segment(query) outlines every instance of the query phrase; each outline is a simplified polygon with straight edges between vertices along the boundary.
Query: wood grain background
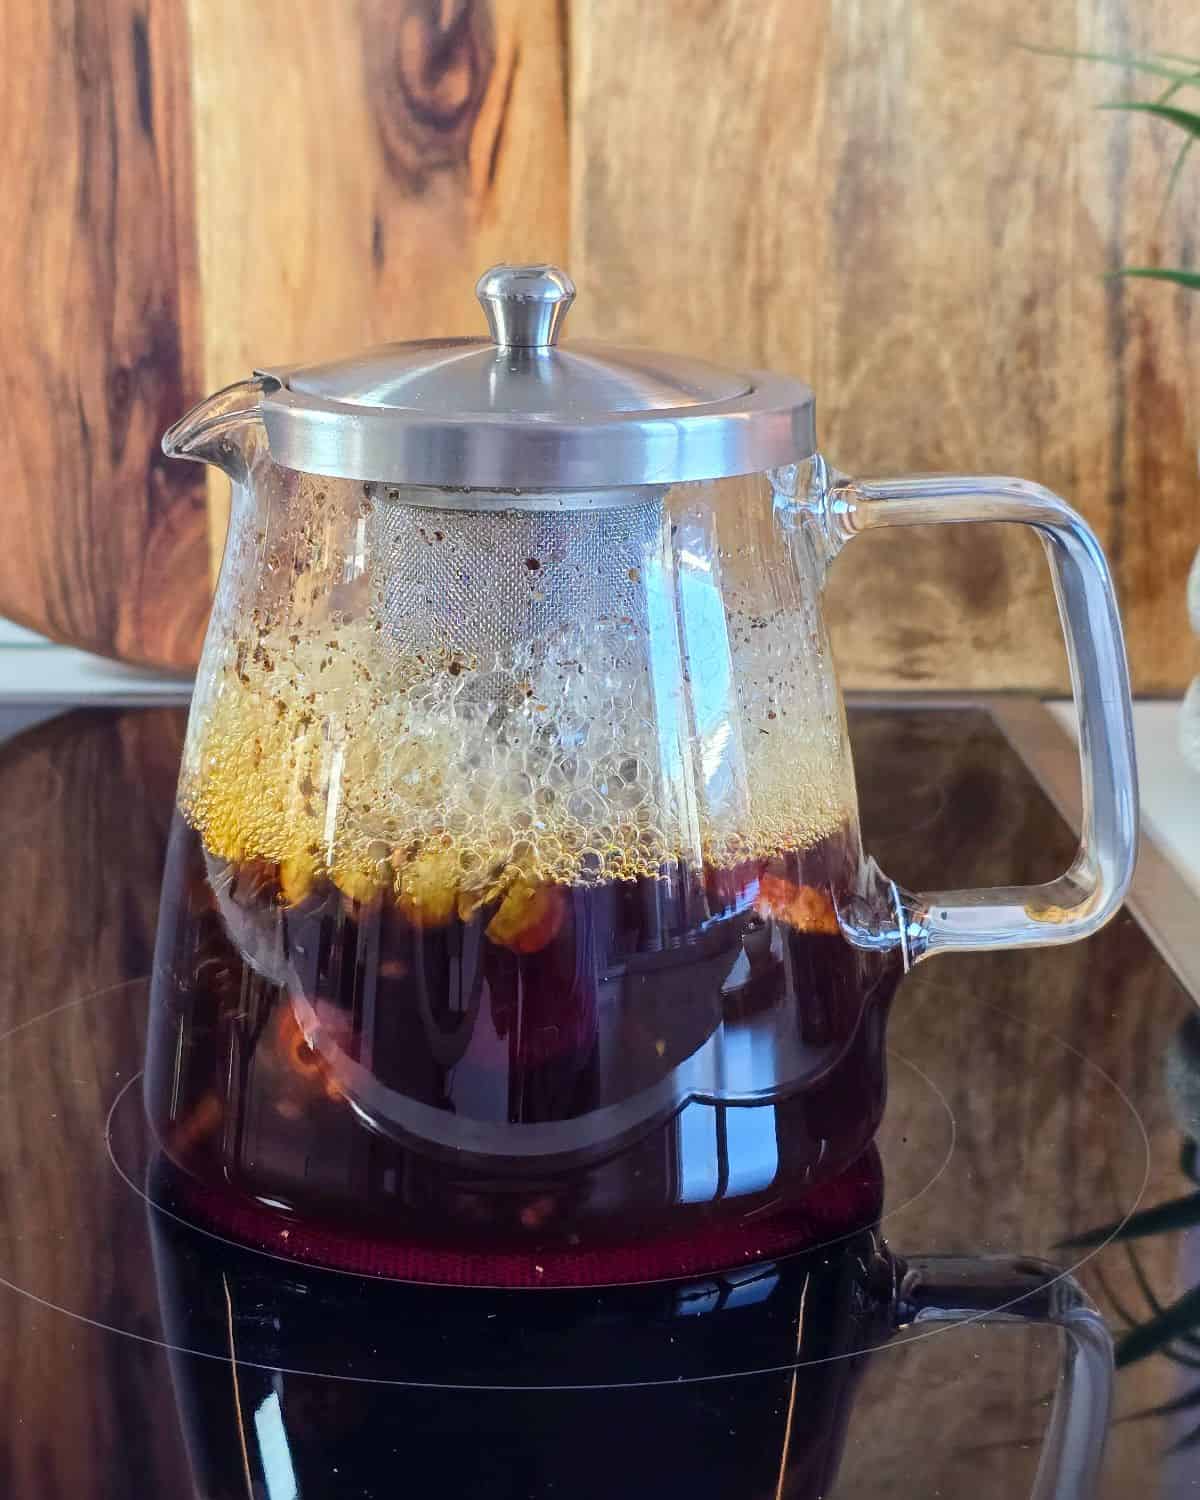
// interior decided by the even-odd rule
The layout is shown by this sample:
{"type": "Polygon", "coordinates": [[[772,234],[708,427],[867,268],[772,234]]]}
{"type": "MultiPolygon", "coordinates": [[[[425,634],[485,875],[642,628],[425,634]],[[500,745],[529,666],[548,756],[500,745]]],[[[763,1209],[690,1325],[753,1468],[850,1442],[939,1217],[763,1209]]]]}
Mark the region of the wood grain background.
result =
{"type": "MultiPolygon", "coordinates": [[[[1138,691],[1177,691],[1200,666],[1200,650],[1185,629],[1184,576],[1200,537],[1196,451],[1198,404],[1187,295],[1164,286],[1102,280],[1119,262],[1189,263],[1200,196],[1200,163],[1161,209],[1175,137],[1151,121],[1095,112],[1093,105],[1139,88],[1119,71],[1035,56],[1015,43],[1200,52],[1200,17],[1167,0],[1088,0],[1055,14],[1028,0],[488,0],[94,0],[0,1],[0,52],[8,63],[0,108],[0,358],[1,612],[62,638],[131,660],[185,667],[194,661],[227,508],[221,485],[158,456],[157,435],[191,400],[272,360],[314,360],[383,338],[475,331],[474,275],[497,258],[563,259],[581,287],[571,329],[801,373],[816,385],[824,450],[852,472],[957,469],[1023,473],[1068,494],[1101,532],[1117,576],[1138,691]]],[[[1030,538],[990,527],[865,537],[835,571],[830,602],[844,678],[851,685],[1062,688],[1066,671],[1040,551],[1030,538]]]]}

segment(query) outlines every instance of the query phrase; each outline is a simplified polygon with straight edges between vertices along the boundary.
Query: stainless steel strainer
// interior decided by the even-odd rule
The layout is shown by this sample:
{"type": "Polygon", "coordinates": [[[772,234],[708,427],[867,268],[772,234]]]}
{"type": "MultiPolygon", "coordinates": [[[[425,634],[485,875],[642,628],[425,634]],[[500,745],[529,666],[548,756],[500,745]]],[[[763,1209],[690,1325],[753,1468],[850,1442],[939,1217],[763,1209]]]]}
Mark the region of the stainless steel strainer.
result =
{"type": "Polygon", "coordinates": [[[624,634],[644,636],[648,623],[647,588],[662,566],[664,551],[664,508],[660,491],[625,491],[627,503],[586,509],[544,509],[444,510],[387,499],[373,506],[371,552],[383,582],[382,618],[398,650],[413,657],[451,658],[464,668],[510,670],[522,652],[551,653],[582,635],[585,639],[615,624],[624,634]]]}

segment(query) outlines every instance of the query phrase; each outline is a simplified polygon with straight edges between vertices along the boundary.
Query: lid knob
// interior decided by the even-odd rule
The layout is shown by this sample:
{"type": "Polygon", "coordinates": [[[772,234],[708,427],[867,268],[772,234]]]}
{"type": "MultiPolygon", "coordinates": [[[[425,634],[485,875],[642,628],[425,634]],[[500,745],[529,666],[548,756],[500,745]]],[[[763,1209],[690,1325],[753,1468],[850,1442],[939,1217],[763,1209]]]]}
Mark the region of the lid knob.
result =
{"type": "Polygon", "coordinates": [[[485,272],[476,284],[476,294],[488,320],[492,339],[500,348],[546,348],[556,344],[566,313],[575,297],[575,285],[566,273],[551,265],[519,266],[500,264],[485,272]]]}

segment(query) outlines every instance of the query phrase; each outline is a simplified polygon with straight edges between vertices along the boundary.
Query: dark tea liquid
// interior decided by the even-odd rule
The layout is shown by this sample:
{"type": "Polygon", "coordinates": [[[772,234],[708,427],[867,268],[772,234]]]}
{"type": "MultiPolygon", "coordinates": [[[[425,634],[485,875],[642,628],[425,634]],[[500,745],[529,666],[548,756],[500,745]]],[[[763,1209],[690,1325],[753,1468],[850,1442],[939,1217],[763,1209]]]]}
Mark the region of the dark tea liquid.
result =
{"type": "Polygon", "coordinates": [[[349,894],[325,879],[297,883],[277,863],[217,860],[178,815],[168,857],[155,968],[146,1088],[151,1121],[175,1170],[178,1205],[233,1237],[313,1263],[417,1280],[517,1286],[587,1284],[687,1275],[810,1245],[873,1221],[878,1191],[854,1167],[878,1126],[885,1093],[884,1020],[899,971],[895,958],[858,951],[839,932],[834,905],[850,888],[858,856],[843,832],[803,850],[728,868],[664,866],[657,875],[577,886],[517,883],[491,901],[464,912],[431,892],[349,894]]]}

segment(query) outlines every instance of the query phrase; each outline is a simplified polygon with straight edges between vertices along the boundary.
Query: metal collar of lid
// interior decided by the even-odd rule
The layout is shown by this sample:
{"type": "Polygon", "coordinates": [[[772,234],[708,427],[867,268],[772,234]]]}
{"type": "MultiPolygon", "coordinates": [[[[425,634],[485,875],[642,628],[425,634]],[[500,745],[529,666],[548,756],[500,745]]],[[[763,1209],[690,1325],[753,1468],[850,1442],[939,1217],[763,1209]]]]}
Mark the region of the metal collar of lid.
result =
{"type": "MultiPolygon", "coordinates": [[[[433,413],[412,409],[352,406],[290,390],[287,370],[255,372],[279,384],[264,395],[261,408],[272,458],[282,466],[320,475],[455,491],[598,490],[723,478],[781,467],[811,457],[816,451],[813,393],[804,383],[768,373],[750,372],[751,391],[728,400],[687,407],[621,412],[575,420],[516,413],[433,413]]],[[[447,495],[445,504],[471,505],[470,497],[447,495]]]]}

